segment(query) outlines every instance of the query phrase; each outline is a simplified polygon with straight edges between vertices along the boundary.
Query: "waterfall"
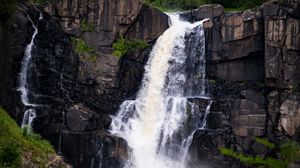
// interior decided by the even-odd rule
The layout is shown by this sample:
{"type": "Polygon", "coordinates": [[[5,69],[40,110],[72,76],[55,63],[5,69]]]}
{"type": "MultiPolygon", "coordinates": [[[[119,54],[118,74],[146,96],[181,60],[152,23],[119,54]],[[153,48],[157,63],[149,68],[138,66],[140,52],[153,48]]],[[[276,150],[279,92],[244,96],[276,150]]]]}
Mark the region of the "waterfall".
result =
{"type": "Polygon", "coordinates": [[[213,101],[209,101],[208,106],[206,108],[204,117],[201,128],[199,129],[203,129],[202,130],[206,128],[207,124],[207,118],[210,112],[211,104],[212,106],[213,101]]]}
{"type": "MultiPolygon", "coordinates": [[[[36,112],[34,108],[32,108],[37,106],[37,105],[31,102],[30,103],[29,96],[28,75],[29,68],[31,61],[32,56],[32,52],[34,45],[34,40],[36,36],[38,33],[38,29],[37,27],[29,16],[27,16],[28,19],[31,23],[34,30],[30,43],[27,45],[22,63],[21,68],[21,70],[19,78],[19,86],[18,91],[22,92],[21,93],[21,97],[22,103],[27,107],[31,107],[25,111],[24,114],[21,126],[23,128],[27,127],[27,131],[30,131],[32,128],[32,123],[34,119],[36,116],[36,112]]],[[[42,14],[40,12],[39,20],[42,20],[43,18],[42,14]]]]}
{"type": "Polygon", "coordinates": [[[124,138],[131,149],[129,152],[129,158],[124,168],[186,168],[185,159],[195,131],[200,128],[201,122],[200,116],[197,112],[197,106],[189,102],[187,98],[206,97],[205,88],[205,41],[203,27],[202,25],[203,21],[192,23],[181,21],[178,14],[169,14],[170,27],[159,37],[150,54],[149,59],[145,68],[145,72],[141,87],[135,100],[127,100],[122,103],[116,116],[112,116],[112,123],[110,127],[110,132],[115,135],[124,138]]]}

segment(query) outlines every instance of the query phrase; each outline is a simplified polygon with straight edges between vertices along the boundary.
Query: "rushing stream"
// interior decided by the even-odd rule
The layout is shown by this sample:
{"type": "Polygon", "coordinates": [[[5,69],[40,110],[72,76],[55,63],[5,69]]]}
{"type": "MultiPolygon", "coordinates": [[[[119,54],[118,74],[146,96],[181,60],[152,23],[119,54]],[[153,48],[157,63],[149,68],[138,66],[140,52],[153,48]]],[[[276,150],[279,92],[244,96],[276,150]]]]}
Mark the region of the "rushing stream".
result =
{"type": "Polygon", "coordinates": [[[129,152],[129,158],[124,168],[186,168],[185,159],[195,131],[203,126],[198,107],[192,103],[188,101],[189,98],[206,97],[205,76],[205,41],[203,27],[202,25],[203,21],[192,23],[181,21],[178,14],[169,14],[170,26],[158,39],[152,50],[147,64],[145,68],[145,72],[142,84],[135,100],[128,100],[123,102],[119,110],[117,115],[112,117],[113,119],[110,129],[111,133],[125,139],[131,149],[129,152]]]}
{"type": "MultiPolygon", "coordinates": [[[[21,70],[19,78],[19,87],[18,89],[21,93],[21,99],[23,104],[27,107],[29,107],[24,113],[21,128],[27,127],[27,129],[29,132],[32,128],[32,123],[35,117],[36,117],[36,113],[34,107],[38,105],[32,103],[29,99],[29,94],[28,73],[32,57],[32,52],[34,45],[34,40],[36,36],[38,33],[38,29],[37,27],[29,16],[28,15],[28,19],[31,23],[34,30],[30,43],[27,45],[22,63],[21,68],[21,70]]],[[[41,12],[40,15],[39,20],[43,19],[41,12]]]]}

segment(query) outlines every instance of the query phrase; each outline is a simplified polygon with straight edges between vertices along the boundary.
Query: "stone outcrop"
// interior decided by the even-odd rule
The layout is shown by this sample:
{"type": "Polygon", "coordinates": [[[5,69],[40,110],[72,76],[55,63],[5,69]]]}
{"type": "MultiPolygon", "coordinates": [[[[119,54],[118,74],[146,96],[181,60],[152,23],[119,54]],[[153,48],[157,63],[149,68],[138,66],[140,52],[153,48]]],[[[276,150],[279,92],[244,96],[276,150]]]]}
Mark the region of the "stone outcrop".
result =
{"type": "Polygon", "coordinates": [[[249,80],[254,81],[264,80],[264,28],[263,23],[264,23],[262,7],[251,9],[241,12],[224,12],[224,8],[220,5],[203,5],[197,10],[181,15],[185,18],[191,18],[188,20],[201,20],[207,18],[211,19],[204,23],[207,47],[206,48],[208,74],[213,78],[228,80],[234,80],[245,81],[249,80]]]}
{"type": "Polygon", "coordinates": [[[285,1],[279,4],[273,3],[267,3],[264,5],[265,43],[265,66],[266,84],[271,87],[282,88],[288,88],[290,89],[298,85],[300,80],[300,63],[299,58],[300,52],[300,29],[299,6],[299,1],[295,0],[285,1]]]}
{"type": "Polygon", "coordinates": [[[272,142],[276,143],[292,140],[299,141],[299,76],[299,55],[299,1],[293,0],[287,0],[285,1],[271,1],[266,3],[259,7],[241,12],[224,12],[223,8],[218,5],[205,5],[196,10],[182,14],[182,17],[191,21],[195,21],[210,17],[210,20],[204,23],[206,38],[207,74],[211,84],[210,88],[214,102],[211,108],[211,113],[214,117],[209,118],[207,122],[210,130],[204,131],[198,131],[193,141],[192,152],[201,160],[195,161],[190,161],[192,165],[202,164],[217,168],[220,164],[230,167],[238,166],[238,162],[228,166],[228,158],[222,158],[217,152],[217,147],[223,146],[236,148],[236,150],[251,154],[267,154],[268,152],[265,147],[258,144],[250,137],[268,137],[272,142]],[[221,121],[229,124],[219,124],[221,121]],[[206,11],[205,15],[199,11],[206,11]],[[215,119],[219,120],[216,125],[215,119]],[[206,140],[205,144],[202,140],[206,140]]]}

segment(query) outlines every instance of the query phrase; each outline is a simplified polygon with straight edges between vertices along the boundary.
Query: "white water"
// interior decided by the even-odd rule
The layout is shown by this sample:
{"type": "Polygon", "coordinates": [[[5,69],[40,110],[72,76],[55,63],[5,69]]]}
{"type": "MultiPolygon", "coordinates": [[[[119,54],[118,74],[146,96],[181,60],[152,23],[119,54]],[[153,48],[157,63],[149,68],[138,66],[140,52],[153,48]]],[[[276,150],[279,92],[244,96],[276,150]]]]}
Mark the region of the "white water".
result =
{"type": "MultiPolygon", "coordinates": [[[[22,63],[21,68],[21,70],[19,78],[19,86],[18,91],[22,92],[21,93],[21,98],[22,102],[25,106],[30,107],[30,108],[25,111],[24,114],[21,126],[22,128],[26,127],[27,129],[27,131],[31,131],[33,121],[36,116],[36,113],[34,108],[32,108],[37,106],[37,105],[29,101],[29,96],[28,75],[28,71],[30,64],[32,56],[32,50],[34,46],[34,40],[37,34],[38,34],[38,30],[36,26],[30,17],[28,16],[27,18],[31,23],[34,30],[30,43],[27,45],[22,63]]],[[[43,18],[41,13],[40,12],[39,20],[42,20],[43,18]]]]}
{"type": "Polygon", "coordinates": [[[146,66],[142,85],[137,96],[136,100],[128,100],[123,102],[118,112],[117,116],[112,116],[112,123],[110,129],[111,133],[121,137],[125,139],[131,149],[128,161],[125,166],[127,168],[186,168],[185,159],[195,131],[199,128],[201,123],[196,107],[192,103],[188,102],[188,97],[201,97],[205,96],[205,42],[202,22],[197,22],[193,24],[186,22],[180,20],[178,15],[170,14],[170,27],[158,39],[151,52],[150,57],[146,66]]]}
{"type": "Polygon", "coordinates": [[[208,106],[206,108],[204,117],[201,128],[199,129],[205,129],[207,126],[207,118],[210,112],[211,104],[212,106],[213,101],[209,101],[208,106]]]}

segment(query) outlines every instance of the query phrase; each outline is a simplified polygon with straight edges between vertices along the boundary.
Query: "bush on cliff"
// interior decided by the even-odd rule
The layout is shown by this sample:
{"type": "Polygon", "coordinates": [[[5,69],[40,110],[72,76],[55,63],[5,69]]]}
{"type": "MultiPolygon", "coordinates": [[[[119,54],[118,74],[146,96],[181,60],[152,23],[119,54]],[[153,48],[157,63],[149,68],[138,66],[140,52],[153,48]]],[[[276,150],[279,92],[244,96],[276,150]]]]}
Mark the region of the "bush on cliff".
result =
{"type": "Polygon", "coordinates": [[[248,165],[254,165],[262,168],[266,167],[273,168],[287,168],[296,161],[300,161],[300,147],[298,143],[293,141],[286,143],[282,145],[278,148],[272,143],[265,139],[257,138],[256,137],[256,142],[261,144],[265,146],[270,149],[275,150],[278,155],[278,158],[275,158],[267,156],[263,156],[257,155],[258,156],[247,155],[243,153],[234,151],[233,149],[227,148],[220,148],[220,152],[224,155],[232,157],[238,159],[242,162],[248,165]]]}
{"type": "Polygon", "coordinates": [[[71,39],[74,49],[75,53],[78,55],[81,61],[86,61],[95,62],[97,58],[95,54],[96,50],[94,47],[90,47],[83,39],[79,38],[76,38],[75,37],[71,38],[71,39]]]}
{"type": "Polygon", "coordinates": [[[144,41],[139,39],[126,39],[121,35],[119,39],[115,42],[114,42],[112,47],[113,47],[114,50],[113,55],[118,56],[116,57],[121,57],[129,53],[134,52],[145,49],[146,48],[150,45],[144,41]]]}
{"type": "Polygon", "coordinates": [[[42,140],[39,135],[32,133],[27,134],[16,124],[4,110],[0,108],[0,167],[18,168],[21,167],[23,158],[28,162],[39,167],[45,167],[45,166],[50,155],[55,153],[53,148],[48,141],[42,140]]]}

